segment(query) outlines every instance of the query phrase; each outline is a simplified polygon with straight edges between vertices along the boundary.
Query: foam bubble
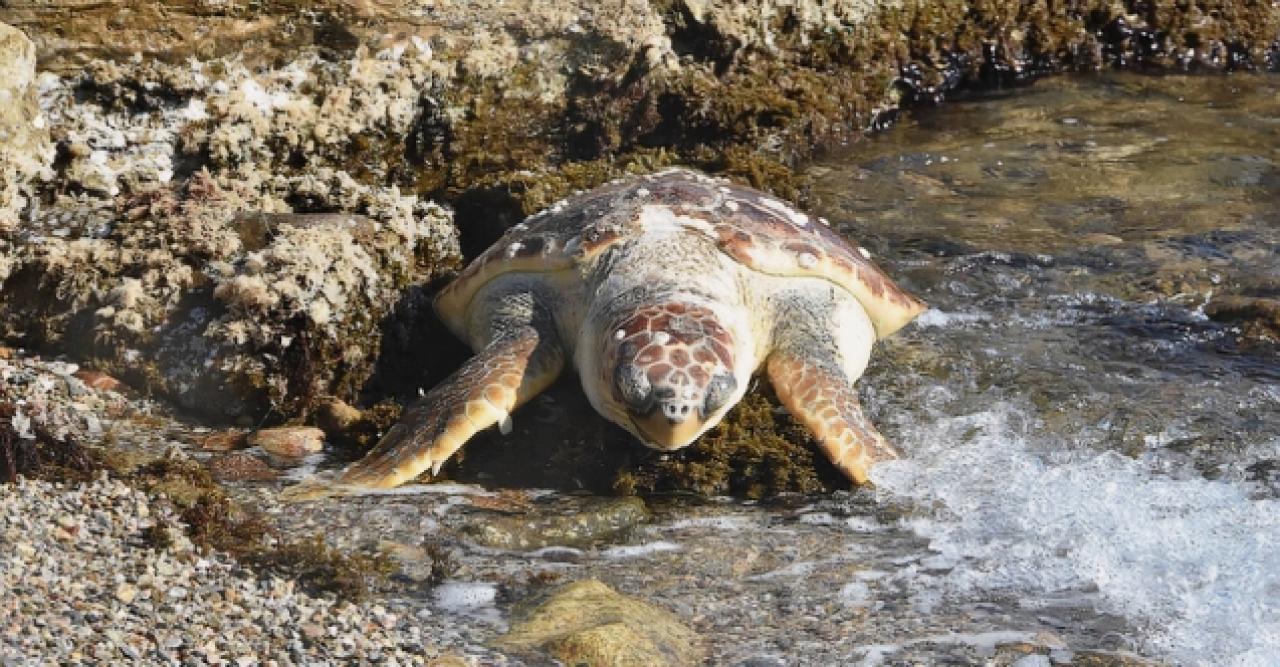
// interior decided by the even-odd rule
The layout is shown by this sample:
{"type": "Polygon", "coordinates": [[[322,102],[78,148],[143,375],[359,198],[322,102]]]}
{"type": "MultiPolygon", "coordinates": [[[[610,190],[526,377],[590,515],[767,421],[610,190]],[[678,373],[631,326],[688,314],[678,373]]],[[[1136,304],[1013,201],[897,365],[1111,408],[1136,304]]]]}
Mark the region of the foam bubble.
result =
{"type": "Polygon", "coordinates": [[[750,517],[726,515],[724,516],[713,516],[679,519],[668,524],[667,528],[674,530],[708,528],[716,530],[731,532],[749,527],[753,522],[750,517]]]}
{"type": "Polygon", "coordinates": [[[494,584],[482,582],[445,581],[432,590],[433,601],[443,611],[497,623],[501,622],[501,613],[496,609],[497,588],[494,584]]]}
{"type": "Polygon", "coordinates": [[[1099,606],[1149,630],[1145,647],[1181,663],[1263,665],[1280,652],[1280,552],[1280,501],[1254,498],[1243,484],[1154,473],[1152,463],[1039,440],[1030,434],[1018,408],[999,403],[990,410],[964,416],[921,420],[903,441],[919,444],[907,458],[877,466],[872,475],[880,490],[930,509],[928,514],[907,522],[952,569],[936,578],[954,594],[1006,591],[1034,604],[1036,596],[1096,588],[1099,606]]]}
{"type": "Polygon", "coordinates": [[[603,557],[611,559],[627,559],[643,557],[658,553],[681,551],[682,547],[678,544],[666,541],[656,541],[637,545],[626,545],[610,547],[600,551],[603,557]]]}

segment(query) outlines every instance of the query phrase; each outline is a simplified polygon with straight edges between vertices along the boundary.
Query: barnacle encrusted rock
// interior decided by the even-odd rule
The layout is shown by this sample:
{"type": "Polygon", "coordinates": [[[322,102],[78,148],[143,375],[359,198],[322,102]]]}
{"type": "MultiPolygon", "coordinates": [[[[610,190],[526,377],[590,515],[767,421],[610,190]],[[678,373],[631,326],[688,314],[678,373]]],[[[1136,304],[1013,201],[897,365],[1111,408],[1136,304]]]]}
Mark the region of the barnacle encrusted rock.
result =
{"type": "MultiPolygon", "coordinates": [[[[39,178],[47,178],[53,155],[47,124],[37,105],[35,85],[35,47],[22,31],[0,21],[0,235],[11,232],[16,225],[19,213],[26,207],[34,189],[32,181],[39,178]]],[[[0,282],[8,273],[7,241],[0,236],[0,282]]]]}
{"type": "Polygon", "coordinates": [[[0,306],[0,333],[34,347],[72,350],[97,360],[102,369],[168,395],[184,408],[221,419],[256,417],[271,406],[289,415],[302,412],[323,392],[351,396],[371,371],[378,349],[382,321],[411,283],[432,279],[448,268],[458,253],[449,214],[439,207],[389,189],[365,187],[340,174],[320,174],[307,178],[277,177],[257,183],[218,180],[202,171],[180,186],[160,186],[116,201],[123,212],[101,236],[83,227],[18,245],[15,272],[4,284],[0,306]],[[362,213],[320,214],[270,213],[286,207],[281,200],[300,196],[362,213]]]}

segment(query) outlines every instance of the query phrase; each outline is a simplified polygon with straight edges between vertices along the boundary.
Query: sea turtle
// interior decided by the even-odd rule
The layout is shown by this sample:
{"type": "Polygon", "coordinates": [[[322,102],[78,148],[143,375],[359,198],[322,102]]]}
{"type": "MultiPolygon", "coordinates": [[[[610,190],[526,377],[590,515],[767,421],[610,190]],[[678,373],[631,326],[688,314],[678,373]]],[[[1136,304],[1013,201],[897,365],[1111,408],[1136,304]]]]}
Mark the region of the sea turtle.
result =
{"type": "Polygon", "coordinates": [[[294,499],[397,486],[429,470],[434,474],[472,435],[495,424],[508,433],[511,412],[550,385],[568,365],[575,367],[593,408],[652,448],[668,452],[687,446],[719,421],[747,390],[751,375],[762,368],[785,407],[812,431],[828,457],[852,480],[865,483],[871,463],[897,455],[862,412],[853,384],[865,368],[874,341],[899,330],[927,306],[901,289],[871,262],[866,249],[853,246],[818,220],[760,192],[682,168],[656,174],[625,179],[570,198],[514,226],[437,296],[434,306],[448,327],[477,352],[459,370],[412,405],[366,457],[345,470],[332,485],[313,481],[289,490],[294,499]]]}

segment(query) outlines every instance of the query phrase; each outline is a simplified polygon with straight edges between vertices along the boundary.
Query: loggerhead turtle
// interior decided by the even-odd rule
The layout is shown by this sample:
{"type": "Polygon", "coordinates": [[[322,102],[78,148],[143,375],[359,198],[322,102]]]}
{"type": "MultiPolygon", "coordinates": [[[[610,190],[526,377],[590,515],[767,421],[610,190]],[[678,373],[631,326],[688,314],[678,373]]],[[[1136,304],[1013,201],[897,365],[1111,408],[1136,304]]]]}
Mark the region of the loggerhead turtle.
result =
{"type": "Polygon", "coordinates": [[[563,201],[513,227],[436,297],[435,308],[450,329],[477,352],[457,372],[413,404],[367,456],[345,470],[332,485],[311,480],[287,491],[295,499],[398,486],[428,470],[434,473],[474,434],[495,424],[508,433],[511,412],[550,385],[569,364],[576,368],[592,407],[654,449],[670,451],[687,446],[715,424],[745,394],[752,374],[762,367],[785,407],[811,429],[834,464],[854,482],[865,483],[870,465],[897,455],[864,415],[853,385],[865,368],[874,341],[899,330],[927,306],[898,287],[870,261],[867,250],[852,246],[819,221],[757,191],[682,168],[616,182],[563,201]]]}

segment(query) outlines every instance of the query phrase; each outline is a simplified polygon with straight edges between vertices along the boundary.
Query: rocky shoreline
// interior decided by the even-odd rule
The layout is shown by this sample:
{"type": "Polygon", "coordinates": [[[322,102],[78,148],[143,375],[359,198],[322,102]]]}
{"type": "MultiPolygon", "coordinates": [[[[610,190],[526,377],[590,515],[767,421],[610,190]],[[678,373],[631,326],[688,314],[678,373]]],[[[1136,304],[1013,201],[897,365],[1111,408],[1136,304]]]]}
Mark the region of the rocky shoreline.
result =
{"type": "Polygon", "coordinates": [[[349,401],[412,393],[420,383],[431,384],[456,363],[420,353],[419,340],[448,338],[421,322],[428,287],[525,215],[622,173],[679,162],[734,176],[792,199],[804,199],[805,185],[790,168],[814,152],[847,143],[913,105],[937,103],[956,89],[1016,85],[1041,74],[1116,66],[1213,71],[1280,67],[1280,17],[1267,3],[1227,2],[1209,11],[1168,2],[1140,3],[1122,11],[1100,2],[1055,10],[1040,2],[812,3],[625,2],[607,10],[590,3],[388,2],[253,5],[182,1],[134,8],[127,3],[5,3],[0,71],[7,72],[4,175],[0,175],[0,332],[10,344],[74,356],[216,421],[306,418],[326,395],[349,401]],[[427,371],[409,379],[376,370],[406,362],[427,371]]]}
{"type": "MultiPolygon", "coordinates": [[[[413,604],[403,609],[375,601],[347,604],[295,588],[296,563],[258,570],[251,561],[281,544],[193,543],[237,522],[199,509],[246,507],[192,470],[279,476],[257,458],[178,455],[224,429],[324,422],[339,405],[382,405],[357,426],[326,428],[330,438],[364,444],[397,403],[450,373],[466,352],[429,316],[429,294],[465,261],[525,215],[619,175],[680,162],[723,174],[802,202],[809,194],[797,164],[962,90],[1020,85],[1040,75],[1114,67],[1207,72],[1280,69],[1280,13],[1266,2],[1172,3],[935,2],[627,1],[607,9],[583,1],[237,3],[179,0],[160,3],[0,2],[0,346],[0,421],[0,478],[45,477],[0,487],[0,544],[6,554],[1,661],[46,654],[84,661],[190,655],[214,664],[248,655],[289,655],[291,660],[502,661],[464,627],[439,647],[413,604]],[[234,618],[239,625],[174,630],[196,617],[234,618]],[[164,546],[138,541],[158,529],[173,534],[164,546]]],[[[637,464],[608,484],[620,492],[687,490],[755,496],[831,487],[830,470],[814,472],[765,397],[755,396],[728,425],[751,452],[710,453],[705,461],[637,464]],[[797,457],[806,472],[770,486],[722,463],[797,457]]],[[[1262,320],[1274,332],[1274,300],[1214,304],[1210,316],[1262,320]]],[[[581,425],[565,441],[573,446],[609,438],[597,425],[581,425]]]]}

